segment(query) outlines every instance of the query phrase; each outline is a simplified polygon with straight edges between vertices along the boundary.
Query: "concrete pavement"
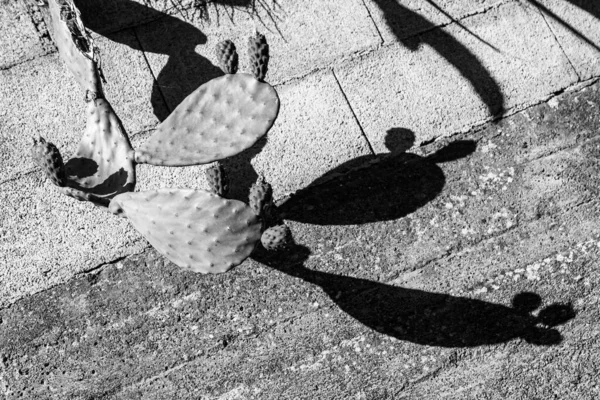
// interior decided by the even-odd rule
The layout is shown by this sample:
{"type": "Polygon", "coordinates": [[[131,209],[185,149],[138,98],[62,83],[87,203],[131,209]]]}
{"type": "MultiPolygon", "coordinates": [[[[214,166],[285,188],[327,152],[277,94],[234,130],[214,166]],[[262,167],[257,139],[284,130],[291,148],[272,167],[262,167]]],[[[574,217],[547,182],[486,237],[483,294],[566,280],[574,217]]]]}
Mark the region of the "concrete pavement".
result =
{"type": "MultiPolygon", "coordinates": [[[[267,77],[281,96],[281,112],[266,140],[224,164],[231,172],[234,198],[246,198],[248,185],[262,172],[273,185],[281,212],[293,230],[298,247],[289,255],[271,256],[261,253],[226,275],[201,276],[183,272],[157,254],[126,221],[58,194],[26,156],[31,137],[42,134],[68,156],[76,147],[83,125],[83,97],[47,38],[44,9],[31,2],[8,1],[3,7],[3,37],[11,37],[2,53],[0,147],[5,162],[0,179],[2,203],[0,245],[0,393],[8,398],[223,398],[369,398],[529,398],[592,399],[598,397],[597,267],[600,238],[598,199],[599,57],[600,7],[584,0],[456,2],[357,0],[350,6],[329,0],[215,3],[110,1],[103,7],[86,0],[77,2],[99,45],[107,80],[106,93],[137,147],[194,87],[219,74],[212,48],[220,39],[234,39],[244,65],[245,37],[256,27],[267,35],[273,57],[267,77]]],[[[138,166],[138,190],[162,187],[204,187],[203,167],[164,168],[138,166]]]]}

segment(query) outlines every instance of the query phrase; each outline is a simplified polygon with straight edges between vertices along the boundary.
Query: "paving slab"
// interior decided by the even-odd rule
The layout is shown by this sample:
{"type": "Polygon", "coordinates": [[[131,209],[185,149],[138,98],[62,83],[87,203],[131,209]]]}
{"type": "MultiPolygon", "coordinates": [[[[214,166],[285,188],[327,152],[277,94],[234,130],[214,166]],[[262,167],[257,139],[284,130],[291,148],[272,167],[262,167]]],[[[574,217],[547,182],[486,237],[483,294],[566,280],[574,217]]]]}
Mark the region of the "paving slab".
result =
{"type": "Polygon", "coordinates": [[[495,115],[513,111],[538,102],[576,82],[578,78],[544,20],[535,8],[521,3],[509,3],[463,20],[463,24],[493,46],[483,43],[454,24],[414,37],[410,45],[388,47],[364,57],[360,62],[335,68],[336,75],[366,135],[377,153],[387,152],[384,140],[386,131],[395,128],[408,129],[415,132],[417,144],[465,130],[489,120],[495,115]]]}
{"type": "Polygon", "coordinates": [[[0,90],[0,108],[2,115],[0,150],[4,161],[1,177],[2,182],[22,175],[33,170],[33,162],[29,156],[29,148],[32,143],[32,138],[41,135],[56,145],[67,158],[75,151],[85,123],[84,115],[85,105],[82,92],[76,87],[75,81],[55,53],[0,72],[1,81],[0,90]]]}
{"type": "Polygon", "coordinates": [[[72,278],[76,273],[93,268],[101,264],[142,250],[147,246],[130,227],[128,221],[116,218],[106,211],[98,208],[87,202],[80,202],[61,193],[46,179],[39,170],[3,185],[0,197],[4,206],[0,217],[2,229],[0,240],[0,279],[2,283],[0,290],[0,305],[5,306],[24,296],[43,290],[72,278]]]}
{"type": "Polygon", "coordinates": [[[165,102],[161,99],[152,98],[152,88],[155,82],[153,75],[142,53],[131,49],[129,43],[137,43],[137,39],[133,30],[125,30],[114,34],[110,39],[102,37],[96,40],[101,56],[103,73],[106,79],[104,86],[105,95],[117,112],[127,132],[133,134],[155,128],[160,121],[155,114],[165,113],[168,108],[165,102]]]}
{"type": "MultiPolygon", "coordinates": [[[[349,398],[356,396],[390,399],[440,393],[446,376],[463,379],[461,366],[475,372],[472,393],[493,394],[497,387],[508,397],[551,396],[552,391],[563,391],[562,382],[548,379],[553,375],[577,380],[568,364],[553,362],[554,357],[593,359],[598,333],[589,328],[598,317],[597,266],[600,253],[599,209],[596,176],[599,168],[598,115],[592,112],[600,102],[600,84],[559,96],[552,101],[458,138],[463,144],[458,149],[440,141],[424,147],[412,160],[434,154],[446,177],[441,203],[431,199],[409,215],[351,225],[314,223],[291,220],[298,244],[289,254],[269,255],[259,249],[252,259],[225,275],[203,276],[179,270],[151,249],[24,298],[0,310],[1,388],[7,398],[90,398],[121,399],[172,398],[349,398]],[[425,263],[399,260],[411,247],[389,242],[404,236],[403,220],[420,213],[421,224],[407,238],[422,237],[421,252],[432,254],[433,243],[450,242],[451,248],[425,263]],[[451,242],[456,221],[469,222],[478,235],[468,233],[459,246],[451,242]],[[337,230],[350,232],[345,246],[321,245],[321,237],[337,230]],[[451,210],[444,195],[473,193],[467,207],[451,210]],[[501,177],[497,169],[508,168],[519,160],[514,175],[501,177]],[[507,208],[508,215],[493,219],[498,207],[507,208]],[[508,368],[513,359],[526,378],[508,368]],[[483,380],[478,365],[485,371],[498,372],[483,380]],[[469,139],[477,143],[476,150],[464,146],[469,139]],[[379,274],[382,267],[401,274],[379,274]],[[514,213],[514,226],[508,228],[507,223],[514,213]],[[483,246],[496,239],[498,246],[483,246]],[[493,269],[484,259],[494,260],[493,269]],[[499,179],[489,178],[488,169],[499,179]],[[439,221],[429,223],[436,213],[439,221]]],[[[580,398],[593,398],[595,387],[585,384],[570,388],[580,398]]],[[[375,181],[385,158],[364,168],[375,181]]],[[[354,215],[370,210],[358,201],[344,212],[354,215]]],[[[596,365],[591,361],[581,363],[580,378],[587,377],[596,365]]],[[[364,202],[381,187],[363,187],[364,202]]],[[[444,393],[461,398],[455,386],[449,385],[444,393]]],[[[330,187],[343,181],[344,175],[327,182],[330,187]]],[[[325,214],[316,207],[307,211],[325,214]]]]}
{"type": "Polygon", "coordinates": [[[582,81],[600,75],[600,4],[592,0],[557,1],[553,0],[530,0],[530,3],[537,6],[545,17],[565,53],[576,70],[582,81]]]}
{"type": "Polygon", "coordinates": [[[0,55],[0,69],[4,69],[24,61],[29,60],[45,53],[45,50],[40,39],[38,32],[31,17],[22,1],[16,0],[8,0],[2,2],[2,7],[0,7],[0,48],[2,48],[0,55]]]}
{"type": "Polygon", "coordinates": [[[351,0],[346,4],[330,0],[316,0],[300,3],[288,0],[273,3],[259,2],[254,10],[239,9],[230,14],[219,4],[208,6],[208,13],[203,16],[196,15],[189,19],[173,16],[136,28],[140,42],[169,106],[173,108],[201,84],[221,74],[215,53],[215,46],[222,40],[231,39],[238,49],[241,71],[248,71],[247,39],[256,29],[266,35],[270,50],[269,70],[265,80],[272,84],[277,84],[308,73],[356,53],[377,47],[381,40],[365,8],[360,0],[351,0]]]}
{"type": "Polygon", "coordinates": [[[267,180],[272,183],[276,199],[305,187],[333,169],[342,168],[344,164],[358,158],[372,154],[367,141],[360,129],[333,74],[329,71],[324,71],[284,85],[276,86],[281,102],[280,113],[272,129],[267,135],[267,141],[262,151],[253,158],[252,162],[258,174],[263,174],[267,180]]]}
{"type": "Polygon", "coordinates": [[[365,5],[368,9],[383,39],[386,44],[402,42],[407,38],[443,25],[447,25],[453,21],[458,21],[468,16],[484,12],[492,8],[514,0],[485,0],[467,1],[461,0],[457,1],[447,0],[436,1],[424,0],[411,0],[407,1],[393,0],[366,0],[365,5]]]}

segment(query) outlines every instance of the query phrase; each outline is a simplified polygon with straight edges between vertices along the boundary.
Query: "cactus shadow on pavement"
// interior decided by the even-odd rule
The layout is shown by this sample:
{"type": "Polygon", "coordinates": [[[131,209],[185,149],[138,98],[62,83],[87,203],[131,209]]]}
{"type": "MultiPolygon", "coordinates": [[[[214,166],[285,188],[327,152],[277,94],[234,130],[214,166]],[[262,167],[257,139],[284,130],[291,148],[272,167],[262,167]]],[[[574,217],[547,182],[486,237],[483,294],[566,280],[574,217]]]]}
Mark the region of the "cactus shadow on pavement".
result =
{"type": "Polygon", "coordinates": [[[296,244],[287,254],[271,255],[261,248],[257,249],[253,255],[254,259],[276,270],[320,287],[340,309],[370,329],[397,339],[424,345],[444,347],[470,347],[507,342],[519,338],[533,345],[556,345],[563,341],[563,337],[555,327],[563,324],[575,317],[576,313],[571,304],[554,303],[541,309],[536,317],[531,313],[541,307],[542,299],[537,293],[525,292],[515,294],[510,307],[481,300],[400,287],[372,281],[308,269],[303,265],[311,252],[305,247],[296,244]]]}
{"type": "Polygon", "coordinates": [[[319,225],[350,225],[398,219],[413,212],[435,198],[443,190],[446,180],[443,172],[437,163],[447,162],[465,157],[475,151],[476,143],[468,140],[452,142],[432,155],[422,157],[405,151],[411,147],[415,138],[414,133],[407,129],[396,128],[388,130],[385,143],[392,152],[388,157],[362,156],[341,165],[317,179],[307,187],[295,193],[277,208],[284,219],[319,225]]]}

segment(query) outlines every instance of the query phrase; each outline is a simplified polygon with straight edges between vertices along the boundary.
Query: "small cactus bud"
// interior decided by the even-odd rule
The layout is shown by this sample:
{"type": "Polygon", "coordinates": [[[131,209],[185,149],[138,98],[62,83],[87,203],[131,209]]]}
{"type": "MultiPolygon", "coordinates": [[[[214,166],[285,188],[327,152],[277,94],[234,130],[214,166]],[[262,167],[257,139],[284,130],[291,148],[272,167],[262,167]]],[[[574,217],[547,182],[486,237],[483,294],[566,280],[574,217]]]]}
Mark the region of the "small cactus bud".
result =
{"type": "Polygon", "coordinates": [[[62,187],[66,186],[66,180],[64,164],[59,151],[53,143],[48,142],[40,136],[39,138],[39,142],[34,139],[34,143],[31,150],[32,157],[37,166],[43,169],[47,177],[56,185],[62,187]]]}
{"type": "Polygon", "coordinates": [[[228,192],[229,186],[229,180],[227,175],[221,163],[217,162],[206,170],[206,175],[210,189],[210,191],[222,197],[226,197],[228,192]]]}
{"type": "Polygon", "coordinates": [[[266,182],[262,174],[258,179],[256,183],[254,183],[250,189],[249,198],[249,204],[252,209],[256,215],[260,217],[264,217],[265,211],[265,206],[269,205],[270,206],[272,202],[272,188],[270,184],[266,182]]]}
{"type": "Polygon", "coordinates": [[[266,75],[268,69],[269,49],[265,36],[257,32],[254,36],[249,37],[248,44],[248,53],[253,74],[258,80],[263,81],[266,75]]]}
{"type": "Polygon", "coordinates": [[[261,242],[264,248],[270,251],[277,251],[282,250],[288,247],[292,242],[291,230],[287,225],[283,224],[268,229],[262,234],[261,238],[261,242]]]}
{"type": "Polygon", "coordinates": [[[229,40],[224,40],[226,41],[219,42],[216,47],[216,54],[218,59],[219,65],[223,72],[227,74],[236,74],[238,67],[238,55],[235,46],[233,42],[229,40]]]}

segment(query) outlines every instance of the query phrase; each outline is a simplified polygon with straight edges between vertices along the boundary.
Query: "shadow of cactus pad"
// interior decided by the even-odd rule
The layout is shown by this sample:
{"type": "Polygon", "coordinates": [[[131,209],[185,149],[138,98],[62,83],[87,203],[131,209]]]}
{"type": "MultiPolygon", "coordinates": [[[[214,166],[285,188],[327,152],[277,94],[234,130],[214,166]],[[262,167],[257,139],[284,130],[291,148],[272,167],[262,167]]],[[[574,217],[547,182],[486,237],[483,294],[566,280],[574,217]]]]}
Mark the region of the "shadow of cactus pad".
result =
{"type": "Polygon", "coordinates": [[[212,80],[201,86],[188,96],[157,129],[155,133],[136,152],[136,162],[168,166],[183,166],[209,163],[235,155],[250,147],[270,129],[276,119],[279,109],[279,98],[274,88],[267,83],[261,82],[251,75],[245,74],[229,74],[212,80]]]}
{"type": "Polygon", "coordinates": [[[178,266],[198,273],[222,273],[239,264],[250,255],[261,236],[261,223],[250,208],[245,203],[235,200],[229,200],[204,190],[180,189],[160,189],[160,190],[120,194],[111,201],[109,209],[112,213],[126,216],[138,231],[161,253],[178,266]]]}
{"type": "Polygon", "coordinates": [[[87,120],[86,129],[75,154],[66,164],[67,186],[80,191],[102,197],[110,198],[120,193],[133,190],[135,183],[134,158],[133,151],[128,138],[120,121],[107,100],[103,99],[97,99],[88,103],[86,110],[87,120]]]}
{"type": "Polygon", "coordinates": [[[99,77],[97,71],[95,50],[92,38],[86,31],[81,19],[79,10],[77,9],[72,0],[49,0],[49,5],[52,21],[53,33],[53,37],[61,56],[68,68],[74,75],[78,83],[84,90],[88,90],[94,93],[101,93],[99,77]]]}

